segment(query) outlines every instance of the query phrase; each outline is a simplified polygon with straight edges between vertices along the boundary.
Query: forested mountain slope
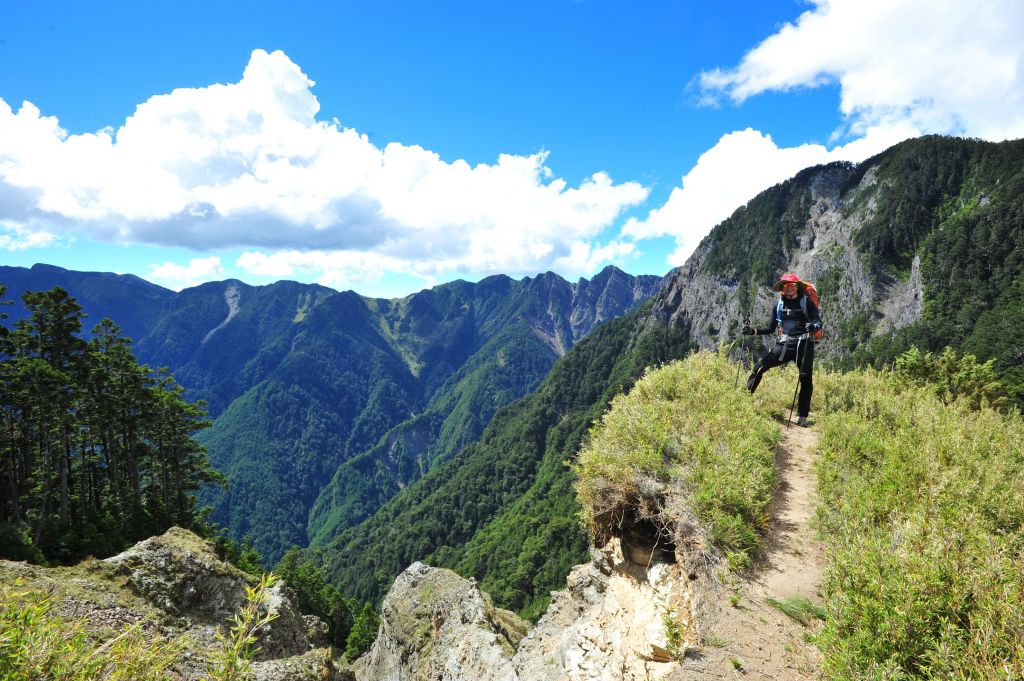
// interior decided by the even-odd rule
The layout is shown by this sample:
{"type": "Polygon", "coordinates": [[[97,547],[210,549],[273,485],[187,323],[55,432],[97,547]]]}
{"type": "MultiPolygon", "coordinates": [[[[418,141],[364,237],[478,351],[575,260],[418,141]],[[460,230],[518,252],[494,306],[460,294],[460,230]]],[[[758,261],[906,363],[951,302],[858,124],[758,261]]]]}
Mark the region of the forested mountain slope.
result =
{"type": "Polygon", "coordinates": [[[47,291],[58,285],[71,293],[88,314],[82,333],[88,338],[92,327],[106,316],[115,320],[125,335],[136,340],[148,333],[160,315],[164,304],[175,296],[174,292],[134,276],[109,273],[77,272],[49,265],[38,264],[30,268],[0,266],[0,282],[8,287],[5,298],[11,304],[3,310],[9,316],[5,322],[8,326],[29,315],[21,298],[26,291],[47,291]]]}
{"type": "Polygon", "coordinates": [[[498,275],[477,283],[453,282],[400,299],[381,300],[288,281],[255,288],[237,281],[212,282],[176,294],[133,277],[96,273],[77,273],[39,264],[31,269],[5,268],[0,272],[13,293],[59,285],[82,299],[89,327],[103,316],[124,321],[139,359],[153,367],[166,366],[187,390],[188,399],[205,399],[215,424],[200,436],[214,466],[228,477],[230,489],[208,488],[202,499],[214,507],[213,520],[228,527],[234,539],[248,534],[270,565],[293,544],[307,545],[307,522],[316,537],[328,537],[372,513],[395,492],[478,436],[496,409],[532,390],[557,358],[594,327],[648,299],[661,282],[657,276],[632,277],[612,267],[574,285],[551,273],[518,281],[498,275]]]}
{"type": "Polygon", "coordinates": [[[631,384],[647,366],[685,355],[691,349],[687,329],[663,326],[637,334],[651,307],[647,305],[631,314],[607,323],[580,342],[555,365],[536,392],[497,412],[479,440],[396,496],[375,515],[321,549],[329,574],[342,591],[360,599],[380,599],[397,574],[414,560],[455,568],[478,579],[502,604],[535,615],[545,608],[549,591],[563,581],[568,569],[586,554],[587,541],[578,524],[570,477],[563,462],[574,455],[588,428],[610,398],[631,384]]]}
{"type": "MultiPolygon", "coordinates": [[[[842,366],[885,365],[914,344],[923,350],[939,351],[947,345],[993,362],[999,376],[1013,388],[1018,401],[1024,398],[1024,347],[1020,340],[1024,324],[1024,141],[993,143],[935,136],[909,140],[857,165],[841,163],[811,168],[759,195],[716,228],[675,276],[654,310],[662,324],[685,318],[701,347],[731,340],[742,321],[752,317],[759,326],[767,322],[773,298],[768,287],[782,271],[793,271],[818,285],[827,332],[818,354],[842,366]]],[[[752,357],[760,349],[749,339],[742,345],[752,357]]]]}
{"type": "Polygon", "coordinates": [[[319,550],[339,587],[362,598],[379,598],[399,571],[416,559],[454,568],[481,581],[501,605],[532,616],[540,612],[548,591],[561,587],[565,566],[579,561],[587,542],[575,525],[569,470],[562,463],[573,456],[590,425],[616,390],[627,386],[643,372],[644,362],[656,363],[685,354],[691,348],[733,343],[733,354],[752,362],[768,339],[736,337],[744,319],[766,324],[775,295],[768,288],[783,272],[792,271],[815,282],[821,292],[826,337],[819,349],[819,360],[841,366],[889,363],[912,343],[933,351],[948,345],[989,360],[1021,401],[1024,377],[1024,140],[998,144],[953,138],[927,137],[904,142],[858,165],[840,163],[811,168],[760,194],[715,228],[645,309],[608,325],[572,349],[553,369],[537,392],[498,413],[479,442],[464,449],[452,461],[401,492],[375,515],[319,550]]]}

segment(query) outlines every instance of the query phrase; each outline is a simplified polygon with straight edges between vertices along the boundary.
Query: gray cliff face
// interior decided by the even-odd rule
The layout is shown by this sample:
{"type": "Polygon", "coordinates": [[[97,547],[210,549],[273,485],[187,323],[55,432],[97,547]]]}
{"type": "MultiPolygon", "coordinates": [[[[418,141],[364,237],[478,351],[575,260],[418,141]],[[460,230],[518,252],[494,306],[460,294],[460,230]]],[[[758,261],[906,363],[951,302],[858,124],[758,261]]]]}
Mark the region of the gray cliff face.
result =
{"type": "Polygon", "coordinates": [[[514,614],[494,607],[489,596],[480,591],[474,581],[467,580],[448,570],[432,568],[417,561],[397,578],[382,607],[381,622],[375,644],[355,665],[356,678],[377,681],[475,681],[482,678],[497,681],[513,681],[517,678],[511,660],[517,644],[526,632],[527,624],[514,614]]]}
{"type": "Polygon", "coordinates": [[[607,267],[588,281],[583,279],[572,287],[572,309],[569,320],[576,340],[580,339],[599,324],[621,315],[651,297],[663,283],[663,278],[648,275],[632,276],[616,268],[607,267]]]}
{"type": "MultiPolygon", "coordinates": [[[[787,262],[780,270],[794,272],[822,289],[824,284],[828,294],[822,301],[822,315],[826,330],[818,352],[828,356],[840,356],[846,352],[839,331],[840,323],[858,319],[857,329],[870,336],[888,333],[915,322],[922,314],[923,300],[920,259],[914,258],[909,278],[903,280],[872,268],[853,241],[855,233],[874,214],[877,183],[874,171],[869,170],[854,188],[841,192],[850,169],[824,166],[808,179],[810,200],[804,208],[804,220],[797,247],[787,250],[787,262]]],[[[672,324],[689,324],[694,341],[702,348],[712,348],[732,339],[748,316],[744,308],[741,283],[737,278],[711,272],[706,262],[715,243],[706,238],[684,265],[673,272],[666,286],[656,297],[651,321],[672,324]]],[[[755,326],[766,326],[777,295],[761,282],[755,282],[750,322],[755,326]]]]}
{"type": "Polygon", "coordinates": [[[559,276],[549,272],[527,281],[533,296],[544,303],[544,312],[528,320],[540,338],[546,341],[558,356],[564,355],[573,345],[599,325],[626,313],[655,294],[663,282],[663,278],[651,275],[632,276],[612,266],[608,266],[591,279],[581,279],[575,284],[570,284],[559,276]]]}

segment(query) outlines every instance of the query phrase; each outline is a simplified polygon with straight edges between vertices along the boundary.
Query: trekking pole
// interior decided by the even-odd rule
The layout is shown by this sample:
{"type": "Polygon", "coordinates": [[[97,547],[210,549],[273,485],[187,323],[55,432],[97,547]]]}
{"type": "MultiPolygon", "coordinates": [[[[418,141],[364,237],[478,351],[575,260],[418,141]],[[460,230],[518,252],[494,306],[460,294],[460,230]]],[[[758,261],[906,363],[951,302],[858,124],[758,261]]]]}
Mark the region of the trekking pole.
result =
{"type": "MultiPolygon", "coordinates": [[[[738,389],[738,380],[740,372],[742,361],[737,361],[737,366],[736,377],[734,385],[734,389],[738,389]]],[[[734,340],[733,345],[734,345],[740,341],[740,337],[738,337],[734,340]]],[[[746,324],[749,325],[749,320],[750,319],[746,320],[746,324]]]]}
{"type": "Polygon", "coordinates": [[[798,370],[798,379],[796,385],[787,423],[787,429],[789,429],[791,424],[792,416],[794,410],[802,376],[802,370],[799,352],[801,343],[804,337],[802,336],[798,338],[796,350],[795,360],[798,370]]]}

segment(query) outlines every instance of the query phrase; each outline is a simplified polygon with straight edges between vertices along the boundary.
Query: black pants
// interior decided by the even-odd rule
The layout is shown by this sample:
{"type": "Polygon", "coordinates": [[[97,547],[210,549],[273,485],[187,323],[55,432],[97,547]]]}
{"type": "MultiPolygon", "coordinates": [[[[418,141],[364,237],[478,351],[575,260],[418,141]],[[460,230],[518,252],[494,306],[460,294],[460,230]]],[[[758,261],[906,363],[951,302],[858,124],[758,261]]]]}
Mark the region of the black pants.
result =
{"type": "Polygon", "coordinates": [[[776,343],[772,349],[765,352],[749,377],[747,383],[747,389],[752,393],[756,390],[764,373],[770,369],[795,360],[800,372],[799,379],[798,415],[802,417],[808,417],[813,388],[814,341],[808,339],[798,340],[790,340],[785,343],[776,343]]]}

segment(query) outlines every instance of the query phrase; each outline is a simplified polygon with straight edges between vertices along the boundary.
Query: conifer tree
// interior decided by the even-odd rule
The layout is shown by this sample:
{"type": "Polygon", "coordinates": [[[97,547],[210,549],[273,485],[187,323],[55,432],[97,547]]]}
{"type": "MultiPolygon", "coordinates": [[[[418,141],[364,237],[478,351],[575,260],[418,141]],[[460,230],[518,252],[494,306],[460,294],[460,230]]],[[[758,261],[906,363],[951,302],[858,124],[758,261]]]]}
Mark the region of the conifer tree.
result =
{"type": "Polygon", "coordinates": [[[195,495],[202,483],[224,481],[210,466],[204,450],[191,436],[209,425],[203,402],[190,403],[183,399],[183,390],[166,371],[155,372],[135,361],[130,341],[111,320],[103,320],[93,328],[90,342],[81,339],[83,308],[60,287],[44,292],[27,292],[23,297],[29,316],[17,322],[13,332],[0,332],[0,539],[0,557],[30,558],[71,562],[87,555],[108,555],[174,524],[196,526],[195,495]]]}
{"type": "Polygon", "coordinates": [[[354,660],[367,652],[374,642],[379,624],[379,620],[371,605],[367,601],[353,623],[352,630],[348,637],[345,653],[345,657],[349,660],[354,660]]]}

